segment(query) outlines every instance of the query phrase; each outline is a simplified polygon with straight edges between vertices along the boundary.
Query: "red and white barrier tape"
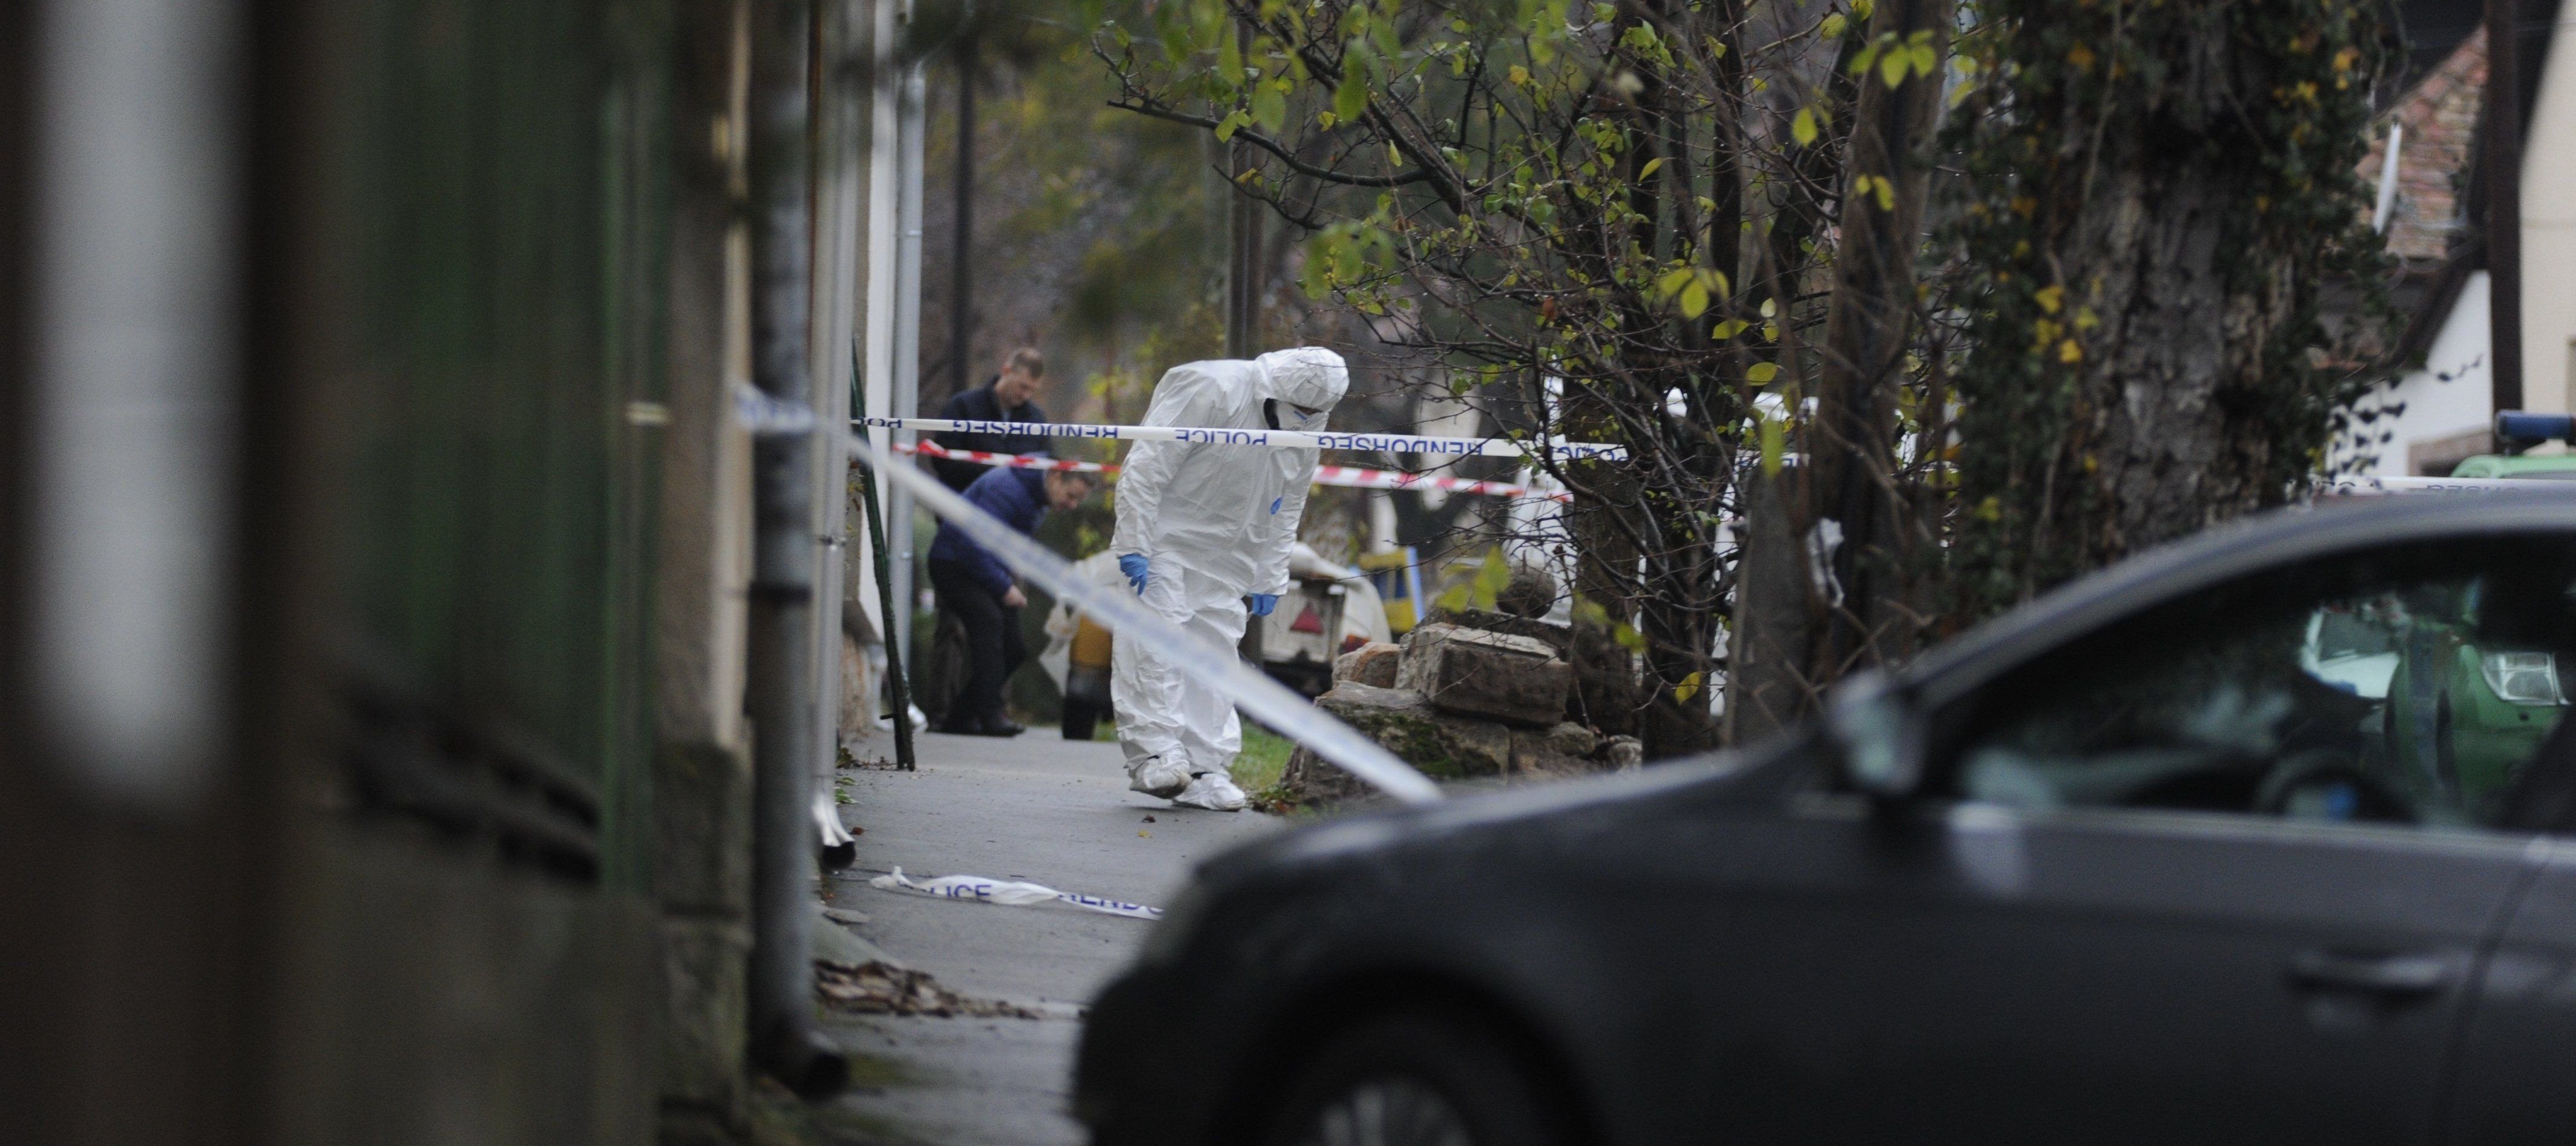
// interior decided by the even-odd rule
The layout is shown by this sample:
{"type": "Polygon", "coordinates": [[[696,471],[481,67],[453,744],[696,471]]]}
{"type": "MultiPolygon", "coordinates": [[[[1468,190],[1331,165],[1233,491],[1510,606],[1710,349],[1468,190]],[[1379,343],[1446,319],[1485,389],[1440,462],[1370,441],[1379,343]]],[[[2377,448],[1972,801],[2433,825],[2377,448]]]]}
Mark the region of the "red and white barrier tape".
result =
{"type": "MultiPolygon", "coordinates": [[[[1534,496],[1529,486],[1513,483],[1342,466],[1318,466],[1314,484],[1350,488],[1383,489],[1429,488],[1456,493],[1510,498],[1534,496]]],[[[1068,472],[1088,472],[1114,476],[1120,471],[1117,465],[946,448],[925,440],[916,445],[897,443],[897,451],[994,466],[1068,472]]],[[[1570,501],[1570,496],[1560,491],[1536,495],[1559,501],[1570,501]]]]}
{"type": "Polygon", "coordinates": [[[980,451],[948,449],[934,442],[923,441],[916,444],[897,442],[894,447],[897,452],[951,460],[961,460],[985,465],[1064,472],[1084,472],[1116,475],[1120,467],[1100,463],[980,451]]]}

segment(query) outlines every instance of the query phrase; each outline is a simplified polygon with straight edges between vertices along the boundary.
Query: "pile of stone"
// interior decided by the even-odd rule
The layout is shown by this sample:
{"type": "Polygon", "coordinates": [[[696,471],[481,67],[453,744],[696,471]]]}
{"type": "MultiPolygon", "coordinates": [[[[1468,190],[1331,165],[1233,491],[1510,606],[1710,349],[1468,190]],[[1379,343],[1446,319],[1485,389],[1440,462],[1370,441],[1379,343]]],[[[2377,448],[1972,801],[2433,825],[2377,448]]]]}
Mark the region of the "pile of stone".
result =
{"type": "MultiPolygon", "coordinates": [[[[1575,686],[1571,629],[1525,616],[1474,610],[1443,610],[1405,636],[1403,644],[1372,643],[1337,659],[1332,688],[1315,703],[1437,780],[1524,782],[1636,767],[1642,758],[1641,742],[1631,736],[1606,736],[1564,717],[1575,686]]],[[[1368,787],[1302,747],[1290,759],[1282,776],[1280,796],[1295,804],[1322,804],[1367,797],[1368,787]]]]}

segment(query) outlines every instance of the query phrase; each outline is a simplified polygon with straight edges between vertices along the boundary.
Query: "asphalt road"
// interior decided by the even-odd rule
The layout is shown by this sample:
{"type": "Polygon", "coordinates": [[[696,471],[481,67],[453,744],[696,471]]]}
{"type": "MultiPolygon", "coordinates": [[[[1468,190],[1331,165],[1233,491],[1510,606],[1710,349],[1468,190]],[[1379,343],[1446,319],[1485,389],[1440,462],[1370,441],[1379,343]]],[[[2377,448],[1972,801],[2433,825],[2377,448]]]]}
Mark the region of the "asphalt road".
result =
{"type": "MultiPolygon", "coordinates": [[[[865,1135],[885,1142],[947,1146],[1053,1146],[1084,1141],[1066,1110],[1079,1007],[1127,960],[1153,924],[1060,905],[1005,908],[870,888],[866,880],[899,866],[912,877],[965,874],[1038,882],[1056,889],[1154,905],[1166,903],[1195,861],[1280,825],[1252,812],[1227,814],[1180,808],[1127,789],[1115,744],[1064,742],[1046,728],[1009,740],[923,735],[919,772],[843,768],[844,820],[861,829],[856,866],[827,880],[830,905],[867,914],[854,932],[959,994],[1026,1004],[1051,1016],[1036,1020],[834,1014],[829,1029],[852,1054],[855,1085],[836,1110],[865,1135]]],[[[891,752],[889,738],[871,746],[891,752]]]]}

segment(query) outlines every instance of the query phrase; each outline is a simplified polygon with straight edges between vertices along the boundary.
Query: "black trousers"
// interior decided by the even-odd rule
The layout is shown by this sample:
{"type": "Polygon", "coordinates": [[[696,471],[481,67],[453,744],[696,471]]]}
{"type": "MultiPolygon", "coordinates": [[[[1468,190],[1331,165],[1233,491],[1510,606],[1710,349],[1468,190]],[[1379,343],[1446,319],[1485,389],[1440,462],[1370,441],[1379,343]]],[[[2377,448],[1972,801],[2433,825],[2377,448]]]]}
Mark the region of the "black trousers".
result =
{"type": "Polygon", "coordinates": [[[928,562],[929,579],[936,595],[938,608],[957,615],[966,630],[973,667],[963,692],[950,707],[948,719],[951,725],[1002,719],[1004,682],[1026,659],[1019,609],[1002,605],[1001,598],[976,581],[962,563],[935,559],[928,562]]]}

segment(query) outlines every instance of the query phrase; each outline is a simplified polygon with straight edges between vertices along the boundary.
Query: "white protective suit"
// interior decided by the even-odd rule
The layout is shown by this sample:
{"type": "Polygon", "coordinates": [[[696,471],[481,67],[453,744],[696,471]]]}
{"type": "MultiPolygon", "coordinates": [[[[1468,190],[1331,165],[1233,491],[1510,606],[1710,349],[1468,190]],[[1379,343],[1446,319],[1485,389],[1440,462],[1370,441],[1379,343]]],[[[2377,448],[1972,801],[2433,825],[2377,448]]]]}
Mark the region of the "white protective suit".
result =
{"type": "MultiPolygon", "coordinates": [[[[1139,442],[1130,450],[1117,487],[1113,554],[1143,554],[1150,570],[1142,602],[1216,649],[1233,650],[1245,631],[1247,594],[1285,595],[1290,588],[1289,557],[1320,451],[1249,445],[1139,442]]],[[[1242,742],[1233,703],[1188,666],[1175,664],[1120,635],[1113,646],[1112,697],[1133,788],[1189,804],[1232,810],[1244,804],[1227,771],[1242,742]]],[[[1258,431],[1271,428],[1264,405],[1275,411],[1278,429],[1320,431],[1349,382],[1339,354],[1311,347],[1265,353],[1256,359],[1194,362],[1173,367],[1158,381],[1144,424],[1258,431]],[[1302,416],[1292,405],[1319,411],[1302,416]]]]}

